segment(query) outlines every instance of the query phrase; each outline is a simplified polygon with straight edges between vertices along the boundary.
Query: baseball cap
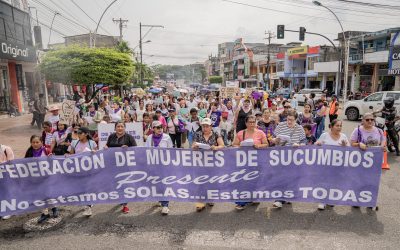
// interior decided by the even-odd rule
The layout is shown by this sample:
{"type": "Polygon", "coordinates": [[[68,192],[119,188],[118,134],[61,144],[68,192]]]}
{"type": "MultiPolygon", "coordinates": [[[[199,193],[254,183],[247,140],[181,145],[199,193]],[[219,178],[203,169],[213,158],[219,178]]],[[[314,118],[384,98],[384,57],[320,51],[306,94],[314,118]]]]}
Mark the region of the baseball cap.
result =
{"type": "Polygon", "coordinates": [[[159,121],[153,121],[152,124],[152,128],[162,126],[162,123],[159,121]]]}
{"type": "Polygon", "coordinates": [[[210,118],[205,118],[201,121],[201,125],[210,125],[211,127],[212,123],[212,122],[210,118]]]}
{"type": "Polygon", "coordinates": [[[168,111],[171,112],[175,112],[176,111],[175,108],[169,108],[168,111]]]}
{"type": "Polygon", "coordinates": [[[81,132],[82,133],[89,134],[90,131],[89,130],[87,127],[82,127],[78,129],[78,133],[81,132]]]}

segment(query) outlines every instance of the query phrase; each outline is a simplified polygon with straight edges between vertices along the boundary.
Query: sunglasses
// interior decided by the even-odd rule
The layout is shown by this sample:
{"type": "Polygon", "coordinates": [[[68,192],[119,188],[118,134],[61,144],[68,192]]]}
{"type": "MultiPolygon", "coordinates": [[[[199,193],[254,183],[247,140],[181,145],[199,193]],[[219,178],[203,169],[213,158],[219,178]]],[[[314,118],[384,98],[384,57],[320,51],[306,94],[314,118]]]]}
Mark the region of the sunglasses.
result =
{"type": "Polygon", "coordinates": [[[78,133],[78,130],[75,130],[72,132],[77,133],[78,133]]]}
{"type": "Polygon", "coordinates": [[[158,129],[162,129],[162,126],[154,126],[156,127],[152,127],[158,129]]]}
{"type": "Polygon", "coordinates": [[[376,120],[374,119],[365,119],[365,121],[370,122],[372,122],[376,120]]]}
{"type": "Polygon", "coordinates": [[[290,108],[290,106],[284,106],[284,108],[290,108]]]}

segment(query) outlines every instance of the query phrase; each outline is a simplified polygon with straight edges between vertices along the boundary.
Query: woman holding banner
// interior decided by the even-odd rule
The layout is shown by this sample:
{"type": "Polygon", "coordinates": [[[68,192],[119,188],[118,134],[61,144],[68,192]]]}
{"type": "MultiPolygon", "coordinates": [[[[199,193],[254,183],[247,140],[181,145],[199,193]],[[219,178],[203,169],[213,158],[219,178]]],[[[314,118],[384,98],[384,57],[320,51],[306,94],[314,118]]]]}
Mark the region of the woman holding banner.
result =
{"type": "MultiPolygon", "coordinates": [[[[137,146],[137,144],[134,138],[130,135],[126,133],[126,124],[121,121],[115,123],[115,133],[113,133],[108,137],[107,142],[105,148],[118,147],[124,147],[122,148],[137,146]]],[[[127,202],[120,205],[122,205],[122,210],[120,210],[124,213],[129,213],[129,207],[127,206],[127,202]]]]}
{"type": "MultiPolygon", "coordinates": [[[[9,161],[14,160],[14,153],[11,147],[4,145],[0,144],[0,164],[9,161]]],[[[10,218],[12,216],[8,215],[5,215],[7,216],[0,217],[1,219],[6,220],[10,218]]]]}
{"type": "MultiPolygon", "coordinates": [[[[170,148],[173,148],[173,144],[171,139],[169,135],[164,133],[163,132],[163,126],[161,122],[159,121],[153,121],[152,124],[152,128],[153,132],[147,139],[145,146],[148,147],[170,148]]],[[[163,215],[168,215],[169,211],[169,201],[160,201],[160,204],[162,208],[161,213],[163,215]]]]}
{"type": "MultiPolygon", "coordinates": [[[[320,137],[316,143],[316,145],[324,145],[343,146],[350,146],[349,140],[348,140],[347,136],[343,133],[341,133],[342,129],[342,121],[338,120],[333,120],[329,125],[330,131],[328,132],[324,132],[320,137]]],[[[321,202],[318,206],[318,210],[325,210],[327,204],[322,204],[321,202]]]]}
{"type": "MultiPolygon", "coordinates": [[[[305,135],[305,132],[302,126],[296,123],[298,115],[295,110],[290,110],[287,114],[287,121],[279,123],[275,130],[275,137],[272,141],[275,145],[279,146],[292,146],[296,147],[302,145],[307,145],[307,139],[305,135]]],[[[281,208],[283,203],[287,202],[280,200],[278,200],[273,203],[274,208],[281,208]]]]}
{"type": "MultiPolygon", "coordinates": [[[[96,142],[91,138],[90,134],[90,130],[86,127],[79,127],[78,129],[74,129],[74,131],[78,136],[78,140],[73,140],[69,148],[69,153],[72,154],[76,154],[84,152],[96,151],[98,148],[96,142]]],[[[86,205],[84,209],[83,215],[88,217],[92,215],[92,205],[86,205]]]]}
{"type": "Polygon", "coordinates": [[[51,152],[56,155],[64,155],[68,152],[68,148],[70,144],[71,140],[68,140],[68,135],[67,128],[68,128],[67,124],[60,121],[57,125],[57,129],[53,134],[51,146],[51,152]]]}
{"type": "MultiPolygon", "coordinates": [[[[196,132],[194,136],[193,144],[192,145],[192,149],[198,150],[200,148],[208,147],[213,150],[219,150],[225,147],[222,137],[217,133],[212,130],[212,120],[209,118],[205,118],[200,123],[201,127],[201,131],[196,132]]],[[[196,203],[196,210],[199,212],[206,208],[206,204],[202,203],[201,203],[196,203]]],[[[212,206],[215,204],[213,203],[207,203],[207,205],[212,206]]]]}
{"type": "MultiPolygon", "coordinates": [[[[32,135],[30,139],[30,143],[31,145],[28,149],[25,154],[25,158],[40,157],[52,155],[50,149],[45,147],[43,144],[42,138],[36,135],[32,135]]],[[[47,208],[42,210],[41,216],[39,218],[37,222],[40,224],[44,222],[50,218],[51,217],[47,208]]],[[[59,216],[59,212],[57,208],[58,207],[54,207],[51,209],[53,214],[53,218],[57,218],[59,216]]]]}
{"type": "MultiPolygon", "coordinates": [[[[246,128],[245,129],[238,132],[234,140],[233,145],[235,147],[241,147],[252,146],[257,149],[267,148],[269,144],[266,136],[264,132],[256,128],[256,118],[254,115],[250,115],[245,118],[245,124],[246,128]]],[[[253,202],[245,202],[239,201],[241,202],[236,202],[236,207],[234,207],[238,210],[243,210],[249,204],[253,202]]]]}

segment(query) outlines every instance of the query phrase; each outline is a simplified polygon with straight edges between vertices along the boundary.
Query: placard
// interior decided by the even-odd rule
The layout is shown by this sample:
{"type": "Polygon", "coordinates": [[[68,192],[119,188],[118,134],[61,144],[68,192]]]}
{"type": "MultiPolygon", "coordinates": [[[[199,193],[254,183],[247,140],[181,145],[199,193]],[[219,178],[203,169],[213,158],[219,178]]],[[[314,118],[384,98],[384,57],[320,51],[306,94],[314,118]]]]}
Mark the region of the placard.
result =
{"type": "MultiPolygon", "coordinates": [[[[126,123],[126,133],[127,133],[133,136],[137,144],[137,146],[144,146],[143,133],[143,123],[141,122],[133,122],[131,123],[126,123]]],[[[103,124],[99,123],[98,126],[99,143],[98,144],[100,150],[103,149],[107,142],[108,136],[115,132],[115,123],[103,124]]]]}
{"type": "Polygon", "coordinates": [[[74,117],[75,113],[75,106],[76,102],[72,100],[64,100],[61,106],[61,111],[59,115],[60,117],[60,122],[66,124],[71,125],[73,122],[74,117]]]}

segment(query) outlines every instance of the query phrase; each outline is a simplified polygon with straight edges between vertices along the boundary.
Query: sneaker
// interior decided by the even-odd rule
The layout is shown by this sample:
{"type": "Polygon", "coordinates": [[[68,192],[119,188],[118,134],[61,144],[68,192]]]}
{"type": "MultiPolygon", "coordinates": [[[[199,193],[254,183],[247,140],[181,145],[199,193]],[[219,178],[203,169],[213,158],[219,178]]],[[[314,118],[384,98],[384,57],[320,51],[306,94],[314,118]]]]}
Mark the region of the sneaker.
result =
{"type": "Polygon", "coordinates": [[[161,214],[164,215],[168,215],[169,213],[169,208],[167,207],[162,207],[161,214]]]}
{"type": "Polygon", "coordinates": [[[129,207],[127,206],[123,206],[122,211],[121,209],[122,213],[126,214],[130,212],[129,207]]]}
{"type": "Polygon", "coordinates": [[[245,209],[245,206],[241,205],[236,205],[235,208],[236,210],[241,211],[245,209]]]}
{"type": "Polygon", "coordinates": [[[204,209],[205,209],[206,204],[204,203],[196,203],[196,211],[199,212],[200,212],[204,209]]]}
{"type": "Polygon", "coordinates": [[[322,203],[318,204],[318,210],[325,210],[326,206],[325,204],[320,204],[322,203]]]}
{"type": "Polygon", "coordinates": [[[38,219],[37,223],[40,224],[44,222],[50,218],[50,215],[48,214],[41,214],[40,218],[38,219]]]}
{"type": "Polygon", "coordinates": [[[360,209],[360,206],[352,206],[352,208],[356,209],[360,209]]]}
{"type": "Polygon", "coordinates": [[[88,217],[92,216],[92,210],[90,206],[85,206],[84,210],[83,215],[88,217]]]}
{"type": "Polygon", "coordinates": [[[213,207],[214,205],[214,203],[207,203],[208,206],[213,207]]]}
{"type": "Polygon", "coordinates": [[[11,216],[9,215],[7,215],[0,218],[3,220],[7,220],[11,218],[11,216]]]}
{"type": "Polygon", "coordinates": [[[278,201],[277,201],[273,203],[273,207],[278,208],[282,208],[282,202],[278,201]]]}
{"type": "Polygon", "coordinates": [[[58,218],[59,214],[58,208],[57,207],[53,207],[55,208],[52,208],[53,216],[53,218],[58,218]]]}

